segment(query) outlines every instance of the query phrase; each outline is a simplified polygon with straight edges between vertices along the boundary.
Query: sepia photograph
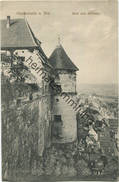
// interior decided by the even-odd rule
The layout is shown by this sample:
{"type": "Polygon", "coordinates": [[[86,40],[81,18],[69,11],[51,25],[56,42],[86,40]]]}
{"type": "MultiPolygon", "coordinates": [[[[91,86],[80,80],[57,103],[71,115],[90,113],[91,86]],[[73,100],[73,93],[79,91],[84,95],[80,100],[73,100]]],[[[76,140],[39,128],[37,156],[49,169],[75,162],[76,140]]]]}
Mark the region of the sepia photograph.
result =
{"type": "Polygon", "coordinates": [[[118,121],[118,52],[117,47],[118,43],[117,0],[100,0],[50,1],[42,1],[0,1],[1,12],[0,21],[0,27],[1,37],[0,41],[1,73],[1,136],[2,182],[29,182],[86,181],[113,181],[118,182],[119,178],[118,164],[119,148],[118,121]]]}

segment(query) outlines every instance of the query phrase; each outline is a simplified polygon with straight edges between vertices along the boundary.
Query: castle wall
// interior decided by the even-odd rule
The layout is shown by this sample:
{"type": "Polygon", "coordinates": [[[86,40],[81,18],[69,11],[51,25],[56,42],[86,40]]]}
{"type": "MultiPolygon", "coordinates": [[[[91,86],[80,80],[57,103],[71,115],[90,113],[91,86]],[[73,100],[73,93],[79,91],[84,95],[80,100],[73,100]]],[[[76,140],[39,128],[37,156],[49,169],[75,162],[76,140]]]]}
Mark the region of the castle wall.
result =
{"type": "Polygon", "coordinates": [[[17,106],[12,104],[11,108],[11,104],[6,109],[6,107],[2,109],[2,140],[3,138],[2,150],[4,151],[2,156],[3,162],[3,167],[7,162],[9,165],[9,172],[11,171],[12,175],[14,172],[14,170],[18,170],[21,169],[21,164],[22,166],[22,170],[25,171],[31,170],[29,169],[33,167],[33,162],[34,160],[33,155],[36,156],[38,155],[38,134],[39,130],[38,125],[38,117],[39,113],[38,106],[39,100],[36,100],[17,106]]]}
{"type": "MultiPolygon", "coordinates": [[[[51,128],[50,130],[51,114],[51,98],[48,87],[49,86],[49,82],[47,82],[46,83],[45,78],[48,78],[48,72],[45,73],[45,70],[42,71],[38,70],[38,72],[35,72],[34,68],[35,64],[37,69],[38,65],[41,69],[43,67],[40,60],[36,57],[35,53],[33,54],[26,50],[16,50],[15,53],[20,56],[23,57],[25,57],[25,60],[27,60],[27,64],[24,64],[28,67],[30,71],[29,72],[29,78],[31,81],[31,76],[33,75],[39,88],[40,89],[36,92],[38,93],[32,93],[32,100],[29,100],[29,95],[30,95],[32,91],[27,89],[28,90],[24,91],[24,88],[21,88],[21,91],[22,97],[17,97],[17,95],[15,99],[15,93],[14,95],[15,104],[19,98],[21,104],[27,104],[27,102],[33,102],[33,100],[37,100],[36,107],[37,105],[38,113],[37,121],[38,127],[38,137],[37,139],[38,145],[37,151],[38,149],[38,155],[42,156],[43,152],[45,148],[50,146],[50,134],[51,128]],[[32,57],[32,59],[28,59],[30,58],[31,55],[32,57]],[[23,93],[25,92],[25,94],[23,93]],[[26,103],[23,103],[24,102],[26,103]]],[[[21,85],[20,85],[21,87],[23,86],[21,85]]],[[[18,91],[15,89],[14,89],[14,90],[18,91]]],[[[35,108],[35,103],[34,106],[35,108]]],[[[25,61],[23,62],[25,63],[25,61]]],[[[28,81],[27,79],[26,81],[28,81]]],[[[34,119],[33,117],[32,119],[34,119]]],[[[3,69],[3,66],[2,67],[3,69]]],[[[13,106],[13,103],[12,104],[13,106]]],[[[27,116],[27,113],[26,114],[27,116]]]]}
{"type": "Polygon", "coordinates": [[[63,72],[59,73],[59,77],[55,80],[57,84],[61,84],[62,90],[62,92],[71,92],[75,93],[76,91],[76,73],[75,72],[61,71],[63,72]]]}
{"type": "Polygon", "coordinates": [[[50,101],[50,97],[49,95],[45,96],[47,95],[43,96],[42,97],[39,102],[39,117],[38,121],[39,129],[39,139],[38,143],[39,155],[42,156],[42,154],[45,148],[49,147],[51,143],[51,131],[50,133],[51,129],[50,130],[51,126],[51,114],[50,101]]]}
{"type": "MultiPolygon", "coordinates": [[[[77,128],[76,113],[73,109],[71,105],[70,107],[70,103],[69,105],[64,98],[60,96],[54,96],[53,103],[53,113],[52,118],[54,121],[54,115],[61,115],[62,123],[63,121],[62,130],[62,139],[58,142],[60,142],[60,141],[65,143],[66,142],[70,142],[74,141],[77,137],[77,128]]],[[[70,96],[70,99],[73,99],[73,96],[70,96]]]]}

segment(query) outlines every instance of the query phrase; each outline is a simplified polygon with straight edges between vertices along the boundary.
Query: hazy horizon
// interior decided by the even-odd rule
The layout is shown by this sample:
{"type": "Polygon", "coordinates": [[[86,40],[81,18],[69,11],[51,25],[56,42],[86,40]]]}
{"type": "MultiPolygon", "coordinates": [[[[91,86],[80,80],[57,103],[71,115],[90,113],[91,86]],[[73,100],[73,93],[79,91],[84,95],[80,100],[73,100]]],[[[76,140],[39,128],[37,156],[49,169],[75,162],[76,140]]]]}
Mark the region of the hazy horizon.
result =
{"type": "Polygon", "coordinates": [[[113,97],[118,97],[118,84],[92,84],[86,83],[88,84],[84,83],[84,85],[82,82],[81,84],[77,84],[77,93],[80,94],[94,94],[106,97],[110,96],[113,97]]]}

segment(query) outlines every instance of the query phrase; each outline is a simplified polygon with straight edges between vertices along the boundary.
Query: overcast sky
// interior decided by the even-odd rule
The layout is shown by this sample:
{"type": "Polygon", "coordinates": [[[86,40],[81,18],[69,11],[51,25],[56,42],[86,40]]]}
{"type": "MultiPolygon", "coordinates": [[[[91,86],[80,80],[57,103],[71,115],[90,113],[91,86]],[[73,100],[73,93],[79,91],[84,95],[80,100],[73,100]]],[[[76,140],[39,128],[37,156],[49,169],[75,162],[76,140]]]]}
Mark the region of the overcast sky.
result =
{"type": "Polygon", "coordinates": [[[115,0],[99,1],[95,1],[87,0],[89,1],[73,2],[52,2],[37,2],[2,2],[2,18],[6,18],[7,15],[9,15],[13,18],[23,18],[23,15],[19,15],[18,13],[26,12],[29,13],[33,13],[36,15],[25,15],[33,31],[36,36],[42,43],[42,47],[47,56],[49,56],[55,48],[57,44],[58,40],[58,35],[60,35],[62,45],[69,56],[79,69],[77,75],[77,79],[79,83],[104,84],[113,83],[117,83],[117,20],[117,6],[115,0]],[[77,12],[79,15],[73,15],[72,12],[77,12]],[[44,15],[44,12],[49,12],[49,15],[44,15]],[[92,11],[95,13],[89,15],[88,13],[92,11]],[[85,13],[85,15],[81,15],[81,13],[85,13]]]}

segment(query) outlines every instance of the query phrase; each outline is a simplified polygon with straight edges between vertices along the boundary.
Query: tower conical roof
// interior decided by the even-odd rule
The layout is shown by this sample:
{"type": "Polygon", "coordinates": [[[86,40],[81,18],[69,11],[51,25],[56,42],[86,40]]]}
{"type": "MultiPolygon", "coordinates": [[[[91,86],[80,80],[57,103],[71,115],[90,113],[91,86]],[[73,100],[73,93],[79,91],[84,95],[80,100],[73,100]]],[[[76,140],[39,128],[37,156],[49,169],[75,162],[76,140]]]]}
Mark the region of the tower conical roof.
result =
{"type": "Polygon", "coordinates": [[[77,71],[79,70],[73,63],[66,53],[63,47],[61,46],[63,45],[60,45],[56,47],[56,48],[51,55],[49,59],[50,63],[54,68],[54,69],[58,69],[62,70],[60,69],[67,70],[77,71]]]}

